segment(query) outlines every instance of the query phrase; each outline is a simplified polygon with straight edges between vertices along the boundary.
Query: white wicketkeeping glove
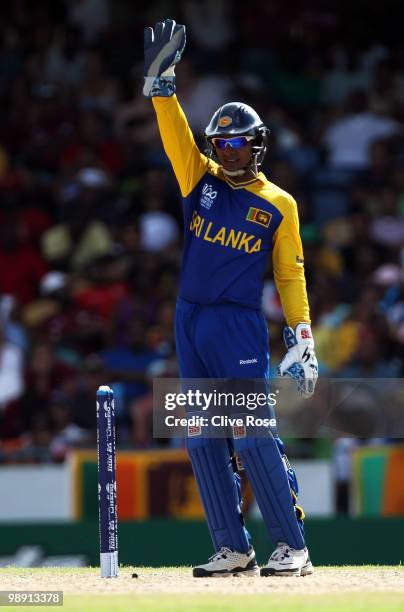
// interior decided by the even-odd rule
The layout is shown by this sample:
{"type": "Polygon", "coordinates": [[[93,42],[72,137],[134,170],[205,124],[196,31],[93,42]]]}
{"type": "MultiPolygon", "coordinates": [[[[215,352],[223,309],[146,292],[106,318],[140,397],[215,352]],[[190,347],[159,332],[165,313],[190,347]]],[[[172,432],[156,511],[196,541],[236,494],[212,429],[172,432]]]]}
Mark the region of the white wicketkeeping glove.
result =
{"type": "Polygon", "coordinates": [[[289,376],[297,381],[298,391],[301,396],[307,398],[313,395],[318,376],[318,364],[314,349],[314,342],[311,331],[310,325],[306,323],[299,323],[294,331],[291,327],[285,327],[283,334],[286,347],[288,351],[284,358],[278,367],[278,374],[281,376],[289,376]]]}

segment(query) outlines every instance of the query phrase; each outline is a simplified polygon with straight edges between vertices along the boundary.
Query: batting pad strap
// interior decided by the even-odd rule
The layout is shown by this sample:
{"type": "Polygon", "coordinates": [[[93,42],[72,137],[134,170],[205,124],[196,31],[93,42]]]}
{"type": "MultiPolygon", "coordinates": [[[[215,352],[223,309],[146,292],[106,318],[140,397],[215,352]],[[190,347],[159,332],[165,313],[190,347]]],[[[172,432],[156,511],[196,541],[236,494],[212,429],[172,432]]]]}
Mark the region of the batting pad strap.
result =
{"type": "Polygon", "coordinates": [[[274,438],[270,437],[258,438],[247,437],[234,440],[235,451],[240,454],[249,480],[268,531],[274,545],[283,541],[293,548],[299,550],[305,547],[305,543],[301,527],[298,522],[288,477],[280,452],[274,438]]]}
{"type": "Polygon", "coordinates": [[[187,437],[186,444],[200,494],[214,547],[217,551],[223,546],[227,546],[238,552],[246,553],[250,547],[250,536],[244,526],[244,522],[240,507],[241,499],[239,484],[236,480],[237,475],[233,471],[230,459],[229,449],[226,439],[204,438],[193,431],[191,437],[187,437]]]}

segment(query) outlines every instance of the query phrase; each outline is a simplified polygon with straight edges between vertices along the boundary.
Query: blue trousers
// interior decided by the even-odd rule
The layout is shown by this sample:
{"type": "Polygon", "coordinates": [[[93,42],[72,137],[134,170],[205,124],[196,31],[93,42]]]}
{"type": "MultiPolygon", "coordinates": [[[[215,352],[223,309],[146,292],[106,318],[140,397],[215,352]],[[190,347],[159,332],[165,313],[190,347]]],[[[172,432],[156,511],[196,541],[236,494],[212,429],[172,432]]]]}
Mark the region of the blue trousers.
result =
{"type": "MultiPolygon", "coordinates": [[[[284,465],[282,443],[275,430],[263,438],[248,437],[240,440],[197,436],[187,438],[187,447],[204,508],[210,532],[215,549],[227,546],[241,552],[247,552],[250,546],[250,537],[245,527],[241,509],[242,504],[239,479],[232,466],[231,455],[233,448],[241,458],[273,543],[284,542],[297,549],[305,547],[301,509],[296,505],[297,483],[293,470],[284,465]]],[[[175,325],[177,352],[181,378],[269,379],[269,342],[267,325],[261,312],[235,304],[197,305],[178,298],[175,325]]]]}
{"type": "Polygon", "coordinates": [[[177,302],[175,330],[180,374],[182,378],[268,378],[269,372],[268,328],[261,312],[233,304],[224,304],[203,306],[189,303],[179,298],[177,302]]]}

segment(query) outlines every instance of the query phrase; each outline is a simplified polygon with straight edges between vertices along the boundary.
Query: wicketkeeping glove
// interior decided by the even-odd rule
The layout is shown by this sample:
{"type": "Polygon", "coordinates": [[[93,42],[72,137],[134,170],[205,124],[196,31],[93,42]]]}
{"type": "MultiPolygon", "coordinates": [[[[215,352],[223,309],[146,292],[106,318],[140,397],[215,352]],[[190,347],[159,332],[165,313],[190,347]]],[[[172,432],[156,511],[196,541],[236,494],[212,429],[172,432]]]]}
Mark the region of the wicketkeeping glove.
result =
{"type": "Polygon", "coordinates": [[[289,376],[297,381],[298,391],[303,397],[307,398],[313,395],[318,376],[318,363],[314,351],[314,342],[311,331],[310,325],[306,323],[301,323],[296,326],[295,332],[291,327],[285,327],[283,334],[285,343],[288,350],[286,355],[278,367],[278,374],[282,376],[289,376]]]}
{"type": "Polygon", "coordinates": [[[184,50],[186,42],[185,26],[177,24],[174,20],[167,19],[162,22],[157,22],[154,27],[145,28],[144,33],[144,57],[145,79],[143,94],[147,97],[169,97],[173,95],[175,91],[175,74],[174,72],[175,64],[178,63],[184,50]]]}

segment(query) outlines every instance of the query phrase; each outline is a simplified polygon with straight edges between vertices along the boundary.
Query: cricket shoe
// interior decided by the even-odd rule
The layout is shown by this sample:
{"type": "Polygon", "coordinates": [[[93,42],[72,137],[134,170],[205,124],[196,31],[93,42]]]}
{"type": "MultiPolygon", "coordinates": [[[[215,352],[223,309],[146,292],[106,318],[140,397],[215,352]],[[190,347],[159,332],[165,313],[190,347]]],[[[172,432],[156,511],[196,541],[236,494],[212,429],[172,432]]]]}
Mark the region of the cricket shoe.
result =
{"type": "Polygon", "coordinates": [[[270,557],[266,566],[261,568],[260,575],[264,577],[271,576],[305,576],[313,573],[313,568],[307,548],[296,550],[292,548],[285,543],[279,542],[275,550],[270,557]]]}
{"type": "Polygon", "coordinates": [[[219,551],[209,558],[208,563],[194,567],[193,572],[193,577],[216,577],[239,576],[259,576],[259,569],[257,564],[254,550],[251,548],[248,553],[242,553],[235,551],[228,547],[222,547],[219,551]]]}

